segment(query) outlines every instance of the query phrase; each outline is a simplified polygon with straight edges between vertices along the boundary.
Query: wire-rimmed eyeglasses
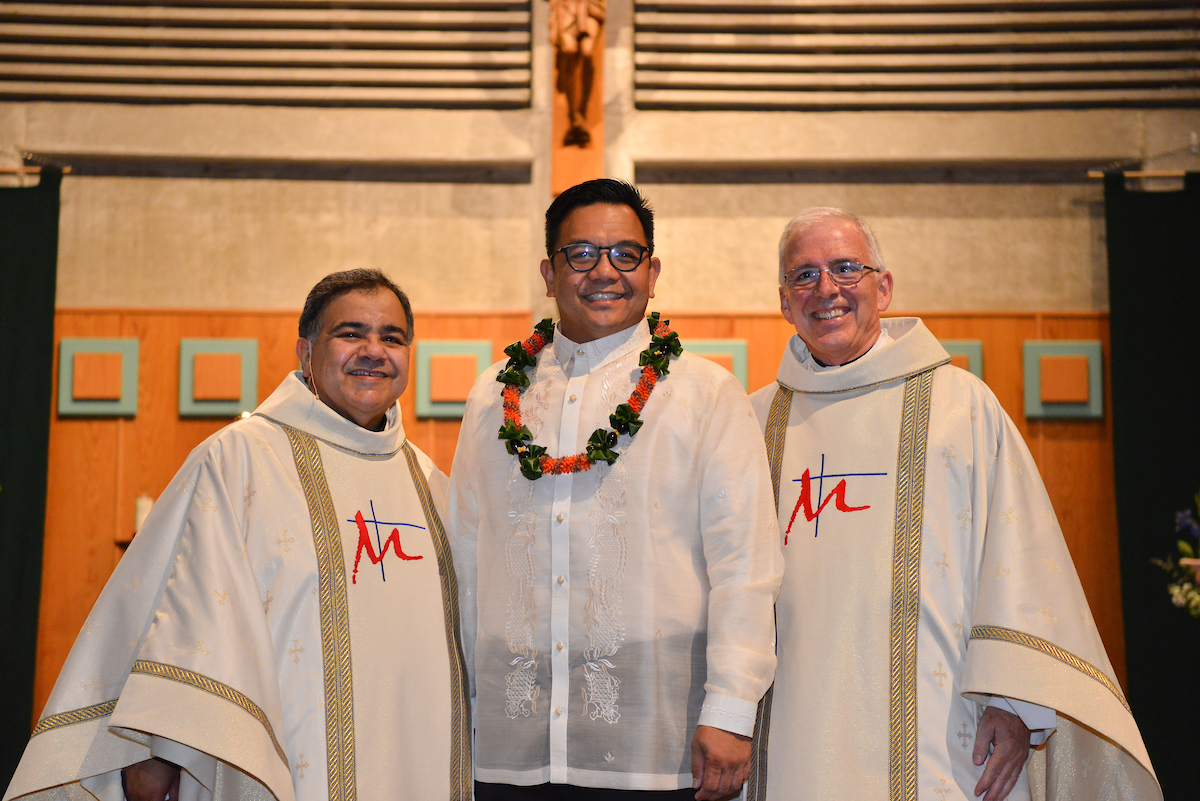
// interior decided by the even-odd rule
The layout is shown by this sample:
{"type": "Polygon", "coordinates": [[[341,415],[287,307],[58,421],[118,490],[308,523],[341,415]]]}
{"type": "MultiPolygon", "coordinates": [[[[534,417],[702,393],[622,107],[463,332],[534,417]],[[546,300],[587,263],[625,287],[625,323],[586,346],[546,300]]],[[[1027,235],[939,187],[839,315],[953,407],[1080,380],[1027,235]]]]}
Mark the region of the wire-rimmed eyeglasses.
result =
{"type": "Polygon", "coordinates": [[[587,272],[596,267],[604,251],[608,251],[608,260],[615,269],[622,272],[629,272],[634,270],[643,262],[650,249],[635,243],[619,243],[608,247],[604,247],[589,243],[572,243],[559,248],[554,254],[563,253],[569,267],[576,272],[587,272]]]}
{"type": "Polygon", "coordinates": [[[880,272],[877,269],[854,261],[847,260],[835,262],[823,268],[805,265],[796,268],[784,274],[784,282],[790,289],[810,289],[819,283],[821,273],[826,272],[834,284],[841,286],[854,286],[862,279],[866,271],[880,272]]]}

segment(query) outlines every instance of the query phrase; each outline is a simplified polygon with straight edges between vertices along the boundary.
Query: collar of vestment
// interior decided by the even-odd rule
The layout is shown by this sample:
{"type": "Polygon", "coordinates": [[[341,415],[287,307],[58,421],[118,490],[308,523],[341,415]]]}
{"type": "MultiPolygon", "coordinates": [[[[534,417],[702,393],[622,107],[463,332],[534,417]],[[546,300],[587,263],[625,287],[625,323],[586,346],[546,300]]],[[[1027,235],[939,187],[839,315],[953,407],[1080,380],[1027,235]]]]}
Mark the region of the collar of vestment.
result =
{"type": "Polygon", "coordinates": [[[360,454],[381,456],[396,453],[405,443],[405,435],[397,403],[387,410],[384,430],[377,432],[368,430],[342,416],[316,397],[306,384],[301,373],[297,371],[287,376],[277,389],[254,412],[284,425],[303,431],[332,446],[360,454]]]}
{"type": "Polygon", "coordinates": [[[634,325],[619,332],[584,343],[576,343],[562,334],[561,328],[556,328],[553,344],[553,356],[570,375],[594,371],[629,353],[644,350],[650,342],[651,332],[646,320],[642,318],[634,325]],[[576,365],[571,364],[572,360],[577,360],[576,365]]]}
{"type": "Polygon", "coordinates": [[[802,360],[813,358],[798,335],[793,335],[780,365],[777,380],[781,385],[798,392],[810,394],[829,394],[854,391],[905,379],[949,361],[949,355],[919,318],[892,318],[881,320],[881,327],[891,341],[848,364],[834,369],[813,371],[805,367],[802,360]]]}

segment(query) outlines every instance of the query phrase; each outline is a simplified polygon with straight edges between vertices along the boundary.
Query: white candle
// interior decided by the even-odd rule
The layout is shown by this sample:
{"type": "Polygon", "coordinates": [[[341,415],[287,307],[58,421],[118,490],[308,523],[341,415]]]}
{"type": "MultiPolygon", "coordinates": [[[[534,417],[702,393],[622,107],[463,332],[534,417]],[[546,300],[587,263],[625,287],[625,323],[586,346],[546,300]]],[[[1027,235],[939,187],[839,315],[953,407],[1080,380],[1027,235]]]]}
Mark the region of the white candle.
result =
{"type": "Polygon", "coordinates": [[[135,534],[139,532],[154,503],[154,499],[147,494],[143,493],[136,499],[135,506],[135,534]]]}

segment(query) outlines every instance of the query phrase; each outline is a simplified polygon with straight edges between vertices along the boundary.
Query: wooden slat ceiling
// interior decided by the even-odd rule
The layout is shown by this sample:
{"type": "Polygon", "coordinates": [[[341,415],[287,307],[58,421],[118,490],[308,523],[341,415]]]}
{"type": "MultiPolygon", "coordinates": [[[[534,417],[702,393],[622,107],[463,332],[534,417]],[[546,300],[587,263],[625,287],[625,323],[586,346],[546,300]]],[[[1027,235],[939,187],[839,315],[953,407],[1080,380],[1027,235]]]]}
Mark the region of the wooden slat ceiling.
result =
{"type": "Polygon", "coordinates": [[[317,0],[170,0],[163,2],[54,3],[0,3],[0,100],[76,101],[142,103],[200,103],[331,106],[462,108],[521,108],[530,106],[530,0],[356,0],[352,2],[321,2],[317,0]]]}
{"type": "Polygon", "coordinates": [[[981,0],[843,0],[839,2],[806,2],[802,0],[635,0],[635,104],[640,109],[701,110],[944,110],[1200,107],[1200,3],[1195,0],[1033,0],[994,3],[981,0]]]}

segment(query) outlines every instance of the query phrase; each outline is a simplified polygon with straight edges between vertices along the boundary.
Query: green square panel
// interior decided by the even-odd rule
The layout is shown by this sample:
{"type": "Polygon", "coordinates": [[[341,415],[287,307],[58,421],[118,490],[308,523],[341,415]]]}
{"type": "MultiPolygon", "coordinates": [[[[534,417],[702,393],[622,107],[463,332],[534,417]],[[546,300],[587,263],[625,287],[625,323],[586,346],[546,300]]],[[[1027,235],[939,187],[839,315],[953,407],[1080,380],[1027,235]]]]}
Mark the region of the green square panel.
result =
{"type": "Polygon", "coordinates": [[[179,413],[181,417],[235,417],[244,412],[251,412],[257,405],[257,380],[258,374],[257,355],[258,343],[256,339],[225,338],[183,338],[180,343],[179,413]],[[240,353],[240,378],[241,398],[237,400],[208,400],[198,401],[193,398],[194,358],[198,354],[223,354],[240,353]]]}
{"type": "MultiPolygon", "coordinates": [[[[433,402],[430,397],[431,357],[438,355],[474,355],[476,362],[476,376],[485,371],[492,363],[492,343],[487,340],[421,340],[417,343],[415,387],[416,403],[416,414],[420,418],[461,419],[465,411],[465,402],[433,402]]],[[[501,386],[497,383],[497,394],[501,386]]]]}
{"type": "Polygon", "coordinates": [[[983,381],[983,365],[982,344],[981,340],[940,340],[940,343],[951,356],[959,355],[966,356],[968,360],[968,371],[983,381]]]}
{"type": "Polygon", "coordinates": [[[134,417],[137,411],[139,341],[135,338],[63,338],[60,343],[59,359],[58,412],[60,416],[117,416],[134,417]],[[119,353],[122,359],[121,380],[121,397],[117,400],[74,400],[72,393],[74,382],[74,357],[76,353],[119,353]]]}
{"type": "Polygon", "coordinates": [[[1096,340],[1040,340],[1024,342],[1024,401],[1026,418],[1102,418],[1104,414],[1103,401],[1103,366],[1101,341],[1096,340]],[[1059,355],[1085,356],[1088,362],[1089,400],[1085,403],[1042,403],[1040,357],[1059,355]]]}
{"type": "Polygon", "coordinates": [[[727,355],[731,357],[733,375],[742,383],[744,388],[748,388],[748,349],[746,339],[688,339],[683,341],[684,349],[700,355],[727,355]]]}

